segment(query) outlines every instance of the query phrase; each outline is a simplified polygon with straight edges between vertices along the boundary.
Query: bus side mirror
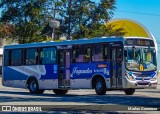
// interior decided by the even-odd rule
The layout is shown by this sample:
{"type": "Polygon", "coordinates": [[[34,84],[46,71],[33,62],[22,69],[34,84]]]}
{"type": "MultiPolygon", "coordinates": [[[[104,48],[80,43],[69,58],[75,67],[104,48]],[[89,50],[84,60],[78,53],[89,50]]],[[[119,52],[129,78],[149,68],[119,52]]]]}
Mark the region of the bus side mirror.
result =
{"type": "Polygon", "coordinates": [[[127,57],[127,52],[128,51],[124,50],[124,57],[127,57]]]}

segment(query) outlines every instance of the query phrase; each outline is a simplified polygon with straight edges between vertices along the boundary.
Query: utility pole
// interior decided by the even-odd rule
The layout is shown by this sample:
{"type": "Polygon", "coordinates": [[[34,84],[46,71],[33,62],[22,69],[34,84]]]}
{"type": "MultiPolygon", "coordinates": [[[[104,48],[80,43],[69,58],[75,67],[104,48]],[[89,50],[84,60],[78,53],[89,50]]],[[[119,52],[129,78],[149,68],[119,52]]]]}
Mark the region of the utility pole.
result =
{"type": "Polygon", "coordinates": [[[68,22],[69,20],[68,31],[68,35],[67,39],[70,40],[71,39],[70,35],[71,31],[70,25],[71,27],[70,23],[71,25],[70,20],[71,22],[71,10],[72,0],[68,0],[68,11],[69,17],[68,22]]]}
{"type": "MultiPolygon", "coordinates": [[[[51,21],[50,19],[49,26],[53,28],[51,41],[55,40],[54,39],[55,28],[58,28],[60,26],[60,22],[55,20],[56,12],[57,9],[58,11],[57,7],[56,2],[53,10],[53,19],[51,21]]],[[[58,0],[57,1],[58,3],[58,0]]]]}
{"type": "MultiPolygon", "coordinates": [[[[56,9],[56,4],[55,2],[55,6],[53,10],[53,17],[55,21],[56,9]]],[[[52,36],[51,42],[52,40],[53,42],[54,38],[55,27],[53,27],[52,36]]]]}

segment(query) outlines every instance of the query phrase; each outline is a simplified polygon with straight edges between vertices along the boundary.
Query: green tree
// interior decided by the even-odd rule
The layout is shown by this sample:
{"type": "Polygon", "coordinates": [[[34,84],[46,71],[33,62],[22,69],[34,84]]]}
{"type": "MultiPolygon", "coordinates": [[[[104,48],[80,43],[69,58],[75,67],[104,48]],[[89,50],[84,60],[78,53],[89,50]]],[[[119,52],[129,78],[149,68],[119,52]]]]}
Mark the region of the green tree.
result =
{"type": "Polygon", "coordinates": [[[76,39],[85,37],[90,38],[98,36],[103,36],[107,35],[109,36],[114,34],[118,35],[122,35],[123,33],[121,29],[116,30],[112,30],[112,27],[107,27],[103,25],[106,23],[112,18],[115,7],[115,0],[101,0],[97,3],[92,0],[1,0],[0,4],[0,8],[2,8],[2,13],[1,22],[5,23],[9,23],[15,26],[14,33],[12,37],[13,38],[17,38],[19,42],[20,43],[39,42],[37,41],[49,40],[53,30],[53,28],[49,27],[48,23],[50,19],[60,20],[61,25],[59,28],[55,29],[55,40],[58,40],[59,37],[65,35],[68,39],[70,35],[72,39],[76,39]],[[53,11],[57,11],[54,14],[53,11]]]}
{"type": "Polygon", "coordinates": [[[72,39],[85,38],[83,37],[89,38],[101,36],[113,36],[123,35],[124,33],[125,32],[121,29],[119,29],[113,30],[111,25],[108,27],[104,25],[106,23],[112,18],[114,10],[115,10],[115,0],[100,0],[100,2],[98,3],[92,1],[94,0],[59,0],[59,2],[57,2],[58,9],[60,9],[57,13],[58,16],[57,16],[61,21],[61,27],[59,30],[64,32],[60,32],[62,33],[68,37],[70,34],[72,39]]]}
{"type": "Polygon", "coordinates": [[[8,38],[9,37],[13,34],[14,34],[14,26],[8,23],[0,23],[0,39],[8,38]]]}
{"type": "Polygon", "coordinates": [[[41,32],[46,25],[47,24],[45,16],[46,16],[45,13],[46,1],[48,0],[1,0],[0,7],[1,9],[2,7],[2,14],[1,21],[4,22],[10,23],[14,24],[15,28],[15,30],[12,38],[18,38],[16,39],[20,42],[18,43],[25,43],[39,41],[43,40],[44,38],[41,33],[41,32]]]}

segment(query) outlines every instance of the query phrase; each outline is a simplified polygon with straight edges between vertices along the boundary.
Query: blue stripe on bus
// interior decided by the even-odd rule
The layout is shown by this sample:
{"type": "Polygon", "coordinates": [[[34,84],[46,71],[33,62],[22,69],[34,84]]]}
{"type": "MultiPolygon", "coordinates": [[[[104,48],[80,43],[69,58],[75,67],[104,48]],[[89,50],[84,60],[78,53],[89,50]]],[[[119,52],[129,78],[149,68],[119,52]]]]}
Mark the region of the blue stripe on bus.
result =
{"type": "MultiPolygon", "coordinates": [[[[24,70],[26,68],[22,68],[22,66],[13,66],[11,67],[4,67],[3,69],[4,71],[2,72],[5,72],[3,77],[5,77],[2,79],[7,80],[25,80],[30,76],[34,76],[34,74],[24,70]],[[26,73],[23,72],[25,71],[26,73]],[[21,67],[21,69],[19,68],[21,67]]],[[[40,75],[40,79],[58,79],[58,65],[45,65],[45,67],[46,73],[44,75],[40,75]]]]}
{"type": "Polygon", "coordinates": [[[105,78],[109,78],[110,77],[109,75],[110,67],[109,63],[104,62],[101,62],[97,63],[79,63],[71,64],[71,72],[70,70],[71,74],[71,79],[83,79],[90,78],[94,75],[98,74],[100,75],[102,74],[105,78]],[[108,67],[98,68],[98,65],[102,65],[100,64],[105,65],[108,67]]]}
{"type": "Polygon", "coordinates": [[[41,76],[41,79],[58,79],[58,65],[45,65],[46,73],[46,74],[41,76]]]}
{"type": "Polygon", "coordinates": [[[3,80],[25,80],[29,77],[28,76],[20,72],[14,70],[8,67],[4,67],[3,69],[4,71],[2,72],[5,72],[3,78],[3,80]]]}

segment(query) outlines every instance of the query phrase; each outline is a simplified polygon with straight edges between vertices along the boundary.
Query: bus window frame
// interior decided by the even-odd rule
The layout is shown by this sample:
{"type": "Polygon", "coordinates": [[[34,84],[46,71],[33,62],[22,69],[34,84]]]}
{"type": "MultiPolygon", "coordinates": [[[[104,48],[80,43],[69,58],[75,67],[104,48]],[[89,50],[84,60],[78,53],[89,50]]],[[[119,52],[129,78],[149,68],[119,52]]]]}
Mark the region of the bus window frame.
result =
{"type": "MultiPolygon", "coordinates": [[[[9,60],[7,65],[5,64],[5,60],[4,62],[4,66],[21,66],[23,65],[23,48],[18,48],[16,49],[5,49],[4,53],[5,52],[8,51],[8,55],[9,59],[7,60],[9,60]],[[13,65],[11,64],[12,60],[12,51],[14,51],[15,50],[21,50],[21,61],[20,59],[21,63],[20,65],[17,65],[19,64],[13,65]]],[[[5,56],[7,55],[4,55],[4,58],[7,58],[5,56]]]]}
{"type": "Polygon", "coordinates": [[[11,66],[11,49],[5,49],[4,51],[4,55],[3,55],[4,57],[3,62],[4,60],[3,66],[11,66]],[[6,50],[8,53],[8,60],[7,64],[5,63],[6,53],[5,55],[6,50]]]}
{"type": "Polygon", "coordinates": [[[36,47],[37,48],[31,47],[29,48],[25,48],[23,49],[24,53],[23,64],[25,66],[35,65],[39,65],[39,46],[38,48],[36,47]],[[36,59],[36,64],[26,64],[25,62],[27,54],[25,51],[27,51],[27,49],[37,49],[38,54],[38,58],[36,58],[37,60],[36,59]]]}
{"type": "Polygon", "coordinates": [[[93,63],[104,62],[110,62],[108,61],[109,57],[109,51],[110,53],[109,49],[109,45],[108,47],[109,43],[107,42],[108,43],[102,42],[100,43],[96,43],[92,44],[92,49],[91,53],[92,55],[90,56],[93,56],[93,53],[92,52],[95,45],[103,45],[103,61],[93,61],[92,57],[91,59],[92,64],[93,63]],[[104,46],[105,47],[107,47],[107,58],[106,59],[104,58],[105,52],[104,46]]]}
{"type": "Polygon", "coordinates": [[[40,60],[40,55],[43,48],[55,48],[56,54],[56,62],[54,64],[58,64],[58,50],[56,46],[45,46],[43,47],[39,47],[38,54],[39,52],[39,57],[38,55],[39,60],[38,63],[39,61],[38,65],[51,65],[54,63],[48,64],[42,64],[40,60]]]}
{"type": "Polygon", "coordinates": [[[88,43],[90,44],[85,44],[79,45],[81,44],[74,45],[72,46],[71,57],[71,63],[75,64],[82,63],[88,63],[92,62],[92,44],[88,43]],[[87,47],[86,50],[89,46],[90,50],[90,61],[86,62],[87,61],[83,62],[76,62],[76,59],[74,63],[73,60],[73,53],[74,49],[77,49],[75,47],[81,48],[78,46],[84,46],[85,45],[87,47]]]}

